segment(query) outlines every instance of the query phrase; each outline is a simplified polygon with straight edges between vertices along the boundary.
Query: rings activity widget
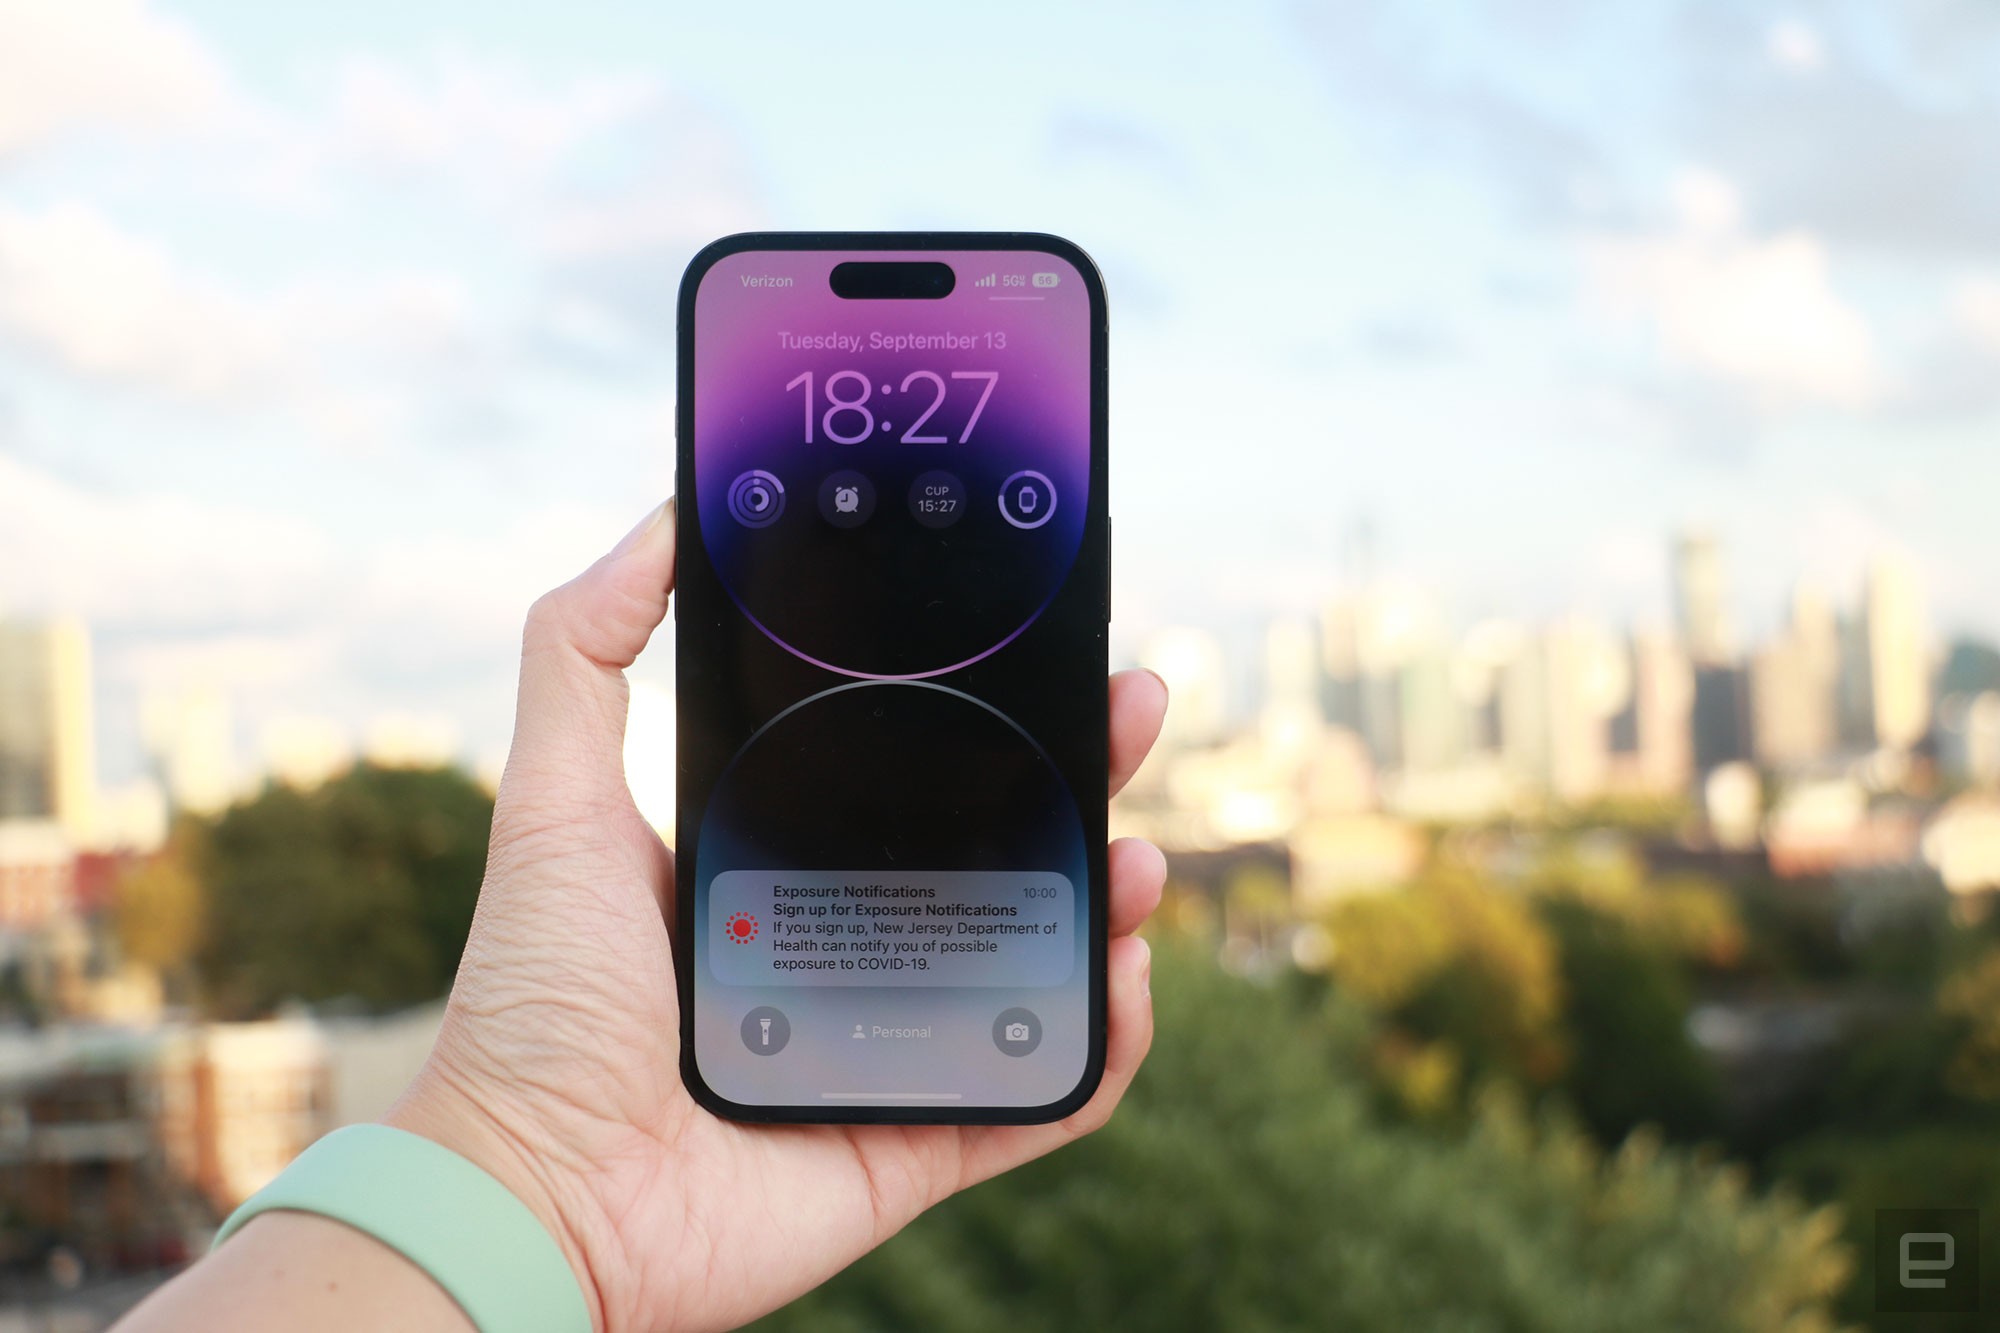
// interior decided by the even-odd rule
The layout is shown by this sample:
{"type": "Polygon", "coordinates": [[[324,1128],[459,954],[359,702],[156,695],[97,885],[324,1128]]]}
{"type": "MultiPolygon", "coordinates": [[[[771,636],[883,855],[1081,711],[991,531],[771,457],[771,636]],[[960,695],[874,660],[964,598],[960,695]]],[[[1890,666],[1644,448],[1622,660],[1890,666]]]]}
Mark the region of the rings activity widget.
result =
{"type": "Polygon", "coordinates": [[[785,494],[782,482],[770,472],[754,468],[738,476],[730,485],[727,500],[731,515],[746,528],[766,528],[775,523],[785,510],[785,494]]]}

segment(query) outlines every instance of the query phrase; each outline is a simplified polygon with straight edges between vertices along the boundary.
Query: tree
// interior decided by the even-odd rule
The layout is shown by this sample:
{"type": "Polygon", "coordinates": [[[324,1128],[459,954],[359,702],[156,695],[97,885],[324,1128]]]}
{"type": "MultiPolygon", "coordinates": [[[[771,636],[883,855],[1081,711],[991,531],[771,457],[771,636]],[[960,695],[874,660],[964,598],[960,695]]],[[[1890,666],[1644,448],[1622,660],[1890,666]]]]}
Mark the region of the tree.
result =
{"type": "Polygon", "coordinates": [[[1541,913],[1557,935],[1567,1002],[1565,1026],[1570,1038],[1571,1061],[1562,1084],[1571,1102],[1601,1141],[1615,1144],[1643,1123],[1657,1124],[1678,1139],[1691,1139],[1714,1131],[1718,1126],[1720,1089],[1715,1072],[1691,1043],[1685,1028],[1690,1004],[1683,979],[1666,949],[1620,918],[1572,899],[1546,902],[1541,913]]]}
{"type": "Polygon", "coordinates": [[[122,957],[156,971],[171,994],[186,978],[200,944],[207,905],[196,867],[201,854],[202,828],[196,820],[182,820],[176,825],[165,847],[156,855],[136,864],[119,877],[115,894],[114,923],[122,957]]]}
{"type": "MultiPolygon", "coordinates": [[[[2000,1215],[2000,1154],[1993,1151],[2000,1127],[1990,1121],[1920,1124],[1891,1133],[1825,1134],[1794,1145],[1776,1158],[1776,1170],[1818,1195],[1837,1199],[1845,1216],[1848,1241],[1859,1265],[1842,1303],[1843,1314],[1858,1323],[1868,1321],[1875,1310],[1874,1244],[1877,1209],[1971,1208],[1987,1219],[2000,1215]]],[[[1992,1328],[1992,1313],[2000,1308],[2000,1266],[1990,1262],[1981,1267],[1980,1314],[1907,1316],[1909,1323],[1885,1326],[1921,1328],[1927,1333],[1978,1333],[1992,1328]]]]}
{"type": "Polygon", "coordinates": [[[919,1328],[947,1333],[1026,1329],[1265,1330],[1333,1327],[1351,1333],[1427,1328],[1469,1330],[1781,1330],[1808,1333],[1832,1327],[1827,1308],[1851,1267],[1834,1215],[1750,1191],[1737,1171],[1636,1136],[1609,1158],[1562,1117],[1531,1118],[1507,1097],[1484,1098],[1462,1138],[1382,1124],[1373,1118],[1356,1051],[1324,1008],[1303,1008],[1173,948],[1161,948],[1153,984],[1160,1028],[1153,1055],[1112,1125],[1089,1139],[947,1202],[860,1264],[761,1325],[768,1333],[919,1328]]]}
{"type": "Polygon", "coordinates": [[[453,770],[396,770],[360,766],[308,794],[277,786],[219,816],[206,841],[199,871],[208,891],[204,940],[197,958],[206,1004],[218,1017],[252,1017],[293,998],[311,1001],[350,997],[372,1008],[389,1008],[433,998],[448,988],[467,934],[484,864],[492,812],[490,797],[453,770]]]}
{"type": "Polygon", "coordinates": [[[1939,997],[1939,1010],[1946,1018],[1957,1021],[1963,1031],[1945,1076],[1950,1091],[1973,1102],[2000,1103],[2000,950],[1995,950],[1944,986],[1939,997]]]}
{"type": "MultiPolygon", "coordinates": [[[[1521,895],[1491,887],[1464,871],[1446,870],[1401,891],[1347,898],[1336,907],[1328,923],[1333,943],[1331,971],[1339,987],[1388,1020],[1395,1038],[1383,1053],[1399,1066],[1409,1041],[1451,1044],[1455,1064],[1473,1084],[1496,1075],[1544,1086],[1561,1070],[1564,1057],[1559,1023],[1562,1001],[1559,961],[1551,935],[1521,895]]],[[[1434,1070],[1440,1053],[1433,1052],[1426,1063],[1434,1070]]]]}

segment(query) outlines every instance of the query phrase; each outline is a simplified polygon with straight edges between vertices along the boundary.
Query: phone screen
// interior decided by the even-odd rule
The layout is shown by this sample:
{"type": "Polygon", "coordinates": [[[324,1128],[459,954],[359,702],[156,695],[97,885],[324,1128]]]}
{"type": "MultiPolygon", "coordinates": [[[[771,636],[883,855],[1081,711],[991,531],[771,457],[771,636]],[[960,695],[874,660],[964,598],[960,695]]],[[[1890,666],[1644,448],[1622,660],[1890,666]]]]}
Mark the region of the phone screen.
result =
{"type": "Polygon", "coordinates": [[[1094,1088],[1101,1065],[1107,547],[1103,435],[1103,294],[1083,253],[1046,237],[1017,243],[1044,248],[816,248],[812,238],[739,238],[706,250],[689,270],[681,302],[681,554],[677,614],[684,1068],[697,1095],[733,1113],[804,1119],[1024,1119],[1063,1114],[1094,1088]],[[884,296],[869,274],[919,274],[884,296]]]}

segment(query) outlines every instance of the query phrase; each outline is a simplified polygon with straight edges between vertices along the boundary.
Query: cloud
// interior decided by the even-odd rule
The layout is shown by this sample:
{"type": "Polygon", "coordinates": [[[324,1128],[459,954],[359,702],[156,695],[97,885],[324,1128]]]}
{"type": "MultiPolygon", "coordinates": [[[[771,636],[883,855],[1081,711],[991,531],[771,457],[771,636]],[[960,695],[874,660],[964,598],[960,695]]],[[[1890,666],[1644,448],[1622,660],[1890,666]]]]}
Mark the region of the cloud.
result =
{"type": "Polygon", "coordinates": [[[1982,273],[1965,277],[1956,285],[1949,303],[1951,314],[1970,340],[1996,359],[2000,359],[2000,276],[1982,273]]]}
{"type": "Polygon", "coordinates": [[[270,315],[204,276],[184,271],[163,247],[122,231],[88,206],[68,202],[36,212],[0,206],[0,326],[79,374],[146,383],[176,394],[207,396],[235,391],[272,370],[275,327],[270,315]]]}
{"type": "Polygon", "coordinates": [[[646,116],[624,125],[604,146],[607,164],[558,183],[533,221],[533,242],[547,268],[549,318],[543,331],[551,346],[562,346],[587,359],[621,347],[628,362],[635,350],[656,365],[658,344],[671,339],[679,280],[685,264],[700,247],[716,237],[766,225],[765,190],[753,167],[755,157],[733,125],[694,100],[677,97],[659,103],[646,116]]]}
{"type": "Polygon", "coordinates": [[[511,66],[447,51],[418,68],[362,56],[345,61],[336,75],[334,96],[321,134],[327,159],[412,180],[433,180],[439,175],[480,190],[527,188],[561,167],[578,147],[656,109],[667,98],[663,87],[652,77],[614,75],[582,79],[554,88],[540,86],[511,66]]]}
{"type": "Polygon", "coordinates": [[[0,452],[0,606],[28,613],[66,612],[132,626],[178,627],[291,620],[323,598],[329,543],[314,527],[276,514],[212,503],[182,495],[130,495],[73,485],[0,452]]]}
{"type": "Polygon", "coordinates": [[[1859,408],[1881,401],[1887,385],[1869,321],[1833,287],[1826,244],[1803,230],[1758,237],[1740,227],[1741,207],[1727,181],[1707,173],[1690,173],[1675,184],[1680,226],[1665,234],[1596,237],[1583,242],[1583,260],[1590,302],[1617,325],[1641,330],[1660,369],[1692,373],[1736,387],[1767,408],[1807,405],[1859,408]]]}
{"type": "Polygon", "coordinates": [[[1403,311],[1376,315],[1362,321],[1355,341],[1361,351],[1381,362],[1409,366],[1431,366],[1462,359],[1466,351],[1464,338],[1448,319],[1434,311],[1403,311]]]}
{"type": "Polygon", "coordinates": [[[1543,3],[1502,7],[1484,16],[1476,43],[1458,42],[1429,8],[1413,5],[1314,4],[1299,7],[1307,51],[1326,72],[1332,93],[1346,106],[1368,113],[1348,127],[1400,156],[1411,151],[1440,160],[1497,186],[1526,219],[1539,223],[1605,210],[1615,202],[1606,188],[1610,167],[1593,126],[1553,112],[1535,100],[1533,70],[1553,45],[1579,46],[1576,33],[1592,15],[1584,5],[1543,3]]]}
{"type": "Polygon", "coordinates": [[[309,276],[265,290],[246,289],[184,262],[155,240],[128,231],[87,205],[67,201],[33,211],[0,205],[0,336],[83,378],[218,408],[277,410],[324,442],[343,445],[379,440],[408,424],[414,401],[450,390],[453,370],[493,360],[496,333],[479,320],[463,280],[449,273],[423,271],[309,276]]]}
{"type": "Polygon", "coordinates": [[[149,132],[209,122],[225,112],[232,98],[220,65],[200,39],[183,24],[154,12],[143,0],[0,0],[0,161],[72,131],[100,127],[149,132]]]}
{"type": "Polygon", "coordinates": [[[1097,111],[1070,109],[1054,117],[1048,126],[1045,152],[1053,167],[1076,171],[1095,180],[1108,168],[1178,195],[1186,195],[1194,188],[1194,172],[1186,149],[1140,124],[1126,118],[1097,111]]]}
{"type": "Polygon", "coordinates": [[[2000,406],[2000,277],[1984,271],[1962,274],[1946,284],[1940,310],[1913,354],[1902,388],[1889,406],[1892,417],[1919,422],[1963,420],[1988,415],[2000,406]]]}
{"type": "Polygon", "coordinates": [[[1817,29],[1801,20],[1794,18],[1785,18],[1772,23],[1766,32],[1766,48],[1772,61],[1782,68],[1797,72],[1811,72],[1822,68],[1826,62],[1825,45],[1817,29]]]}
{"type": "Polygon", "coordinates": [[[1807,229],[1835,244],[1862,246],[1927,262],[1944,255],[1992,254],[2000,226],[2000,104],[1993,91],[2000,66],[2000,27],[1977,6],[1898,6],[1893,24],[1871,24],[1866,31],[1822,30],[1784,19],[1758,34],[1752,14],[1720,6],[1706,11],[1675,62],[1676,101],[1687,109],[1667,127],[1683,151],[1709,162],[1734,179],[1756,182],[1755,222],[1766,229],[1807,229]]]}

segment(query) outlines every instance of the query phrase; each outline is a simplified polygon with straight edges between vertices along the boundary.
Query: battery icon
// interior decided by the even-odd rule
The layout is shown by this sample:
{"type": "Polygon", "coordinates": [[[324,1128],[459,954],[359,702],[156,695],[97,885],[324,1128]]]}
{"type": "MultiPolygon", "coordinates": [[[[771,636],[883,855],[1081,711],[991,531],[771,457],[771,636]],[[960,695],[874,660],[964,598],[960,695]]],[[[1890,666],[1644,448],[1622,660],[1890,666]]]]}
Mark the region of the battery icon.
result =
{"type": "Polygon", "coordinates": [[[1056,272],[1037,272],[1032,275],[1032,285],[1037,288],[1052,288],[1058,286],[1059,276],[1056,272]]]}

